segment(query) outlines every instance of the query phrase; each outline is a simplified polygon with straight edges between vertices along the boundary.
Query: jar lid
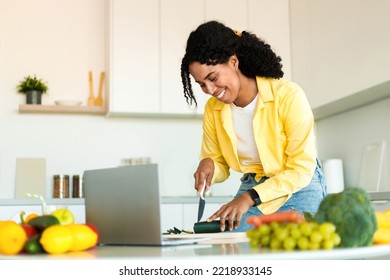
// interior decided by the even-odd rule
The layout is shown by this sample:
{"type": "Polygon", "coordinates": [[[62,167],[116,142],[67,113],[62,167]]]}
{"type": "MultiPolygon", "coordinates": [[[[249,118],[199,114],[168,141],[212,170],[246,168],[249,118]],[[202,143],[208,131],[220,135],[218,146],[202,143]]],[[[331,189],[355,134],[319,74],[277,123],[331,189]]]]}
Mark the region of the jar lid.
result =
{"type": "Polygon", "coordinates": [[[69,175],[66,175],[60,174],[58,175],[54,175],[53,178],[56,179],[69,179],[69,175]]]}

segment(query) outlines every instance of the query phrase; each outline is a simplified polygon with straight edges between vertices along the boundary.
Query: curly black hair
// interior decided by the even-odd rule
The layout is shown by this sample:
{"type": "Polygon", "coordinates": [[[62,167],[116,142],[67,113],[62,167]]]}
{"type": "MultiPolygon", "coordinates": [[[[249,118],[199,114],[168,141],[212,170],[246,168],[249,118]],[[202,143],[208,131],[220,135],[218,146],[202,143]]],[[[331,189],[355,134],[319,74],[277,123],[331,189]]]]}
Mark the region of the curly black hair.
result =
{"type": "Polygon", "coordinates": [[[181,73],[184,95],[188,104],[197,106],[197,102],[192,89],[189,70],[189,65],[194,62],[198,62],[202,64],[213,65],[222,64],[227,62],[231,56],[235,54],[240,61],[239,66],[240,71],[246,76],[251,77],[259,76],[278,79],[283,77],[284,74],[282,70],[281,58],[275,54],[270,45],[249,31],[243,31],[241,34],[237,32],[217,21],[210,21],[202,24],[194,31],[191,32],[187,41],[186,52],[182,59],[181,68],[181,73]]]}

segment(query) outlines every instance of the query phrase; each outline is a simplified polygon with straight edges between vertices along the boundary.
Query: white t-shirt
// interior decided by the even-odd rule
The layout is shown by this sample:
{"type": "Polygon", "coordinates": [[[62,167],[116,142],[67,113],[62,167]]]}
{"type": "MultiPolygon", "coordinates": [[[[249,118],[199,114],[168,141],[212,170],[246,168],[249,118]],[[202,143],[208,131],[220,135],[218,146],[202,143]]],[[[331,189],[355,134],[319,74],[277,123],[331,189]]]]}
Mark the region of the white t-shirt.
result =
{"type": "Polygon", "coordinates": [[[238,140],[237,152],[241,164],[245,165],[252,164],[260,164],[261,161],[255,141],[253,130],[253,119],[257,102],[258,96],[257,94],[255,98],[250,104],[243,108],[238,107],[232,103],[231,105],[232,117],[233,126],[238,140]]]}

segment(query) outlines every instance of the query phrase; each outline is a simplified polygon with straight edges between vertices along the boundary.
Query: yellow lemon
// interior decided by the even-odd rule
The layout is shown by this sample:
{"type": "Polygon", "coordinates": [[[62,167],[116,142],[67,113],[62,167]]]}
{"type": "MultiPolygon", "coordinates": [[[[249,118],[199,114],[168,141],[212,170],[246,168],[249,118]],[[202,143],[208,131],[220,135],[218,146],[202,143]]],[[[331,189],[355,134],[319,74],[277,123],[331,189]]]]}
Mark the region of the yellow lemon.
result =
{"type": "Polygon", "coordinates": [[[8,255],[15,255],[22,251],[24,245],[27,240],[27,235],[22,226],[13,221],[5,221],[0,224],[0,253],[8,255]]]}
{"type": "Polygon", "coordinates": [[[47,253],[52,254],[60,254],[68,252],[73,245],[73,234],[71,230],[67,227],[62,225],[53,225],[46,228],[42,233],[41,237],[40,242],[43,248],[47,253]]]}
{"type": "Polygon", "coordinates": [[[52,212],[51,214],[56,217],[59,221],[61,225],[64,225],[73,224],[75,219],[73,213],[69,210],[65,208],[61,208],[52,212]]]}
{"type": "Polygon", "coordinates": [[[390,228],[383,227],[385,228],[378,228],[374,234],[373,239],[373,243],[376,244],[390,244],[390,228]]]}
{"type": "Polygon", "coordinates": [[[73,241],[74,239],[73,245],[70,249],[70,251],[74,251],[73,252],[86,250],[95,246],[96,245],[98,236],[96,232],[94,231],[88,226],[84,224],[72,224],[65,226],[68,227],[73,233],[73,241]]]}

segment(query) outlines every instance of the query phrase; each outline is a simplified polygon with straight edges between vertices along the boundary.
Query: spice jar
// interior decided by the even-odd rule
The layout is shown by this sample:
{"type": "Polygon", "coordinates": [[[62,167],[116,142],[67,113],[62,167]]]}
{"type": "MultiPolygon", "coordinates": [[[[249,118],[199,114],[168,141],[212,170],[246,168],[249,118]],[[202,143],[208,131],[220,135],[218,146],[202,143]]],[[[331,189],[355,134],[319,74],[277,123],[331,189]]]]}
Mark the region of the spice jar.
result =
{"type": "Polygon", "coordinates": [[[54,175],[53,179],[54,181],[53,197],[56,198],[69,198],[69,175],[54,175]]]}
{"type": "Polygon", "coordinates": [[[73,176],[72,185],[73,188],[72,193],[72,197],[75,198],[83,198],[84,196],[84,194],[82,180],[79,175],[75,175],[73,176]]]}

